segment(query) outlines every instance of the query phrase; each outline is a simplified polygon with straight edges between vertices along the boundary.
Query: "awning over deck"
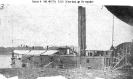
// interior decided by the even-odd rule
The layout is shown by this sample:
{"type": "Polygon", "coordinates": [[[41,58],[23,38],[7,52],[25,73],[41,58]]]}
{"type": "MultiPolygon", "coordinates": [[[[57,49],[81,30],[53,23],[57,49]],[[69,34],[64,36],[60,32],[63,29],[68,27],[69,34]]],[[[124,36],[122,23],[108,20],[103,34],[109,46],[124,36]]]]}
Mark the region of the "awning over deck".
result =
{"type": "Polygon", "coordinates": [[[30,55],[52,55],[57,52],[59,51],[57,50],[14,50],[14,53],[17,54],[30,55]]]}

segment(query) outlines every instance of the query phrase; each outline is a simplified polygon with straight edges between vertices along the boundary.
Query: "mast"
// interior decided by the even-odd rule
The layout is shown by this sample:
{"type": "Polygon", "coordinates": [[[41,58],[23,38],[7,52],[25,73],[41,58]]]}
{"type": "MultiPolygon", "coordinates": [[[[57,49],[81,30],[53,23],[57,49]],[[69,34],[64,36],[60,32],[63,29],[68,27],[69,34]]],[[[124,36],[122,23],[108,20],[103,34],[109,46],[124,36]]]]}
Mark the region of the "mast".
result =
{"type": "Polygon", "coordinates": [[[114,43],[114,14],[113,16],[113,20],[112,31],[112,45],[110,49],[111,50],[115,49],[114,48],[113,41],[114,43]]]}
{"type": "Polygon", "coordinates": [[[13,14],[12,17],[12,67],[15,63],[14,58],[14,52],[13,39],[13,14]]]}

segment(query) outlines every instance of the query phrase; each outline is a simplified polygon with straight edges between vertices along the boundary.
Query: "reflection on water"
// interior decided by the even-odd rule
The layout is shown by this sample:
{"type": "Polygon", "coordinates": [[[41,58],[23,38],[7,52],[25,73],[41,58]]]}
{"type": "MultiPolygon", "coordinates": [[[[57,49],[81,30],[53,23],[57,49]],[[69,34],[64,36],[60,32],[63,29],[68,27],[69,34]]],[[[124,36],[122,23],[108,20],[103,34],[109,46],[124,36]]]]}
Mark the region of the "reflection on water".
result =
{"type": "Polygon", "coordinates": [[[115,78],[113,79],[133,79],[133,76],[129,75],[120,75],[122,76],[118,76],[115,78]]]}
{"type": "Polygon", "coordinates": [[[0,68],[11,68],[11,64],[10,66],[11,62],[11,55],[0,55],[0,68]]]}
{"type": "Polygon", "coordinates": [[[133,79],[133,70],[131,69],[127,69],[129,70],[122,70],[121,72],[125,74],[121,75],[120,75],[113,79],[133,79]]]}

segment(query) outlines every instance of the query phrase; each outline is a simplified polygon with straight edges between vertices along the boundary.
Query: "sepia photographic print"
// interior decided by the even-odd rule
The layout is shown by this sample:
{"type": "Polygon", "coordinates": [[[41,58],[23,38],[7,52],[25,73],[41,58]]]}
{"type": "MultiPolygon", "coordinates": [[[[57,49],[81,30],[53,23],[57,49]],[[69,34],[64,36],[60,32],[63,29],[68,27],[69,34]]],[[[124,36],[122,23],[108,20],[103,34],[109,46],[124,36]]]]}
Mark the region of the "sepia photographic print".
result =
{"type": "Polygon", "coordinates": [[[38,3],[36,4],[0,4],[0,79],[133,79],[132,72],[133,74],[133,7],[129,5],[106,5],[90,4],[94,1],[81,0],[77,1],[65,0],[63,5],[63,0],[59,0],[57,5],[56,1],[52,0],[46,1],[48,0],[38,1],[32,0],[32,3],[38,3]],[[79,4],[83,2],[85,4],[79,4]]]}

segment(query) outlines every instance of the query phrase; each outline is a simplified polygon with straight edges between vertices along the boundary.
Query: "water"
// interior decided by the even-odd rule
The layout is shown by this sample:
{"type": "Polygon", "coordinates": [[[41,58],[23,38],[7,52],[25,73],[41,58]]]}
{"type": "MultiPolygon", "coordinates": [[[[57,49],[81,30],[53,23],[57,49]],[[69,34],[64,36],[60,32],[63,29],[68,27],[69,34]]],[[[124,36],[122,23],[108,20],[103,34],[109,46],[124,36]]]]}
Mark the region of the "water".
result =
{"type": "Polygon", "coordinates": [[[120,75],[113,79],[133,79],[133,69],[129,69],[127,70],[122,70],[121,72],[125,73],[122,75],[120,75]]]}
{"type": "Polygon", "coordinates": [[[0,68],[11,68],[11,64],[10,66],[11,62],[11,55],[0,55],[0,68]]]}
{"type": "Polygon", "coordinates": [[[131,75],[120,75],[122,76],[118,76],[115,78],[113,79],[133,79],[133,76],[131,75]]]}

